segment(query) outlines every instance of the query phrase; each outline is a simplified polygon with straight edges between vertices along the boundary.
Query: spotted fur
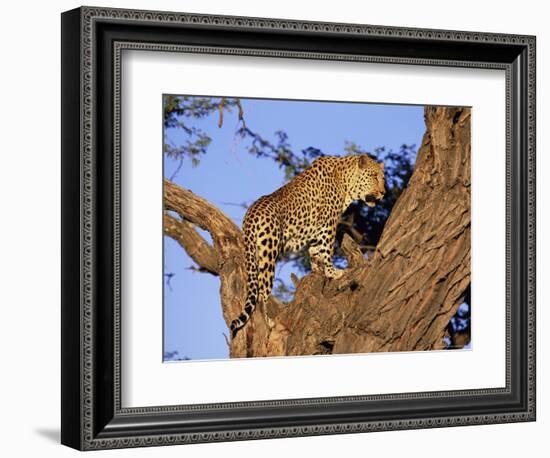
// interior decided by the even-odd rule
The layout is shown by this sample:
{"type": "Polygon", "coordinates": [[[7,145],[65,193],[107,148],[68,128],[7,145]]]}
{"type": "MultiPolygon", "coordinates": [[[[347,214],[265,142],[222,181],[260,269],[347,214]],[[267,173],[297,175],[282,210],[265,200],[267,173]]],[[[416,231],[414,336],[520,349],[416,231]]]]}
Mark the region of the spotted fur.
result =
{"type": "Polygon", "coordinates": [[[284,186],[269,195],[261,197],[248,209],[243,222],[247,279],[247,297],[244,309],[240,316],[231,322],[232,337],[246,324],[257,305],[261,303],[265,312],[266,302],[272,290],[276,260],[282,252],[298,251],[307,245],[311,260],[313,270],[323,272],[327,278],[339,278],[343,271],[334,268],[332,261],[337,225],[341,215],[353,200],[363,200],[370,206],[374,206],[376,201],[382,198],[385,192],[383,163],[378,163],[366,154],[341,157],[326,156],[315,160],[311,166],[284,186]]]}

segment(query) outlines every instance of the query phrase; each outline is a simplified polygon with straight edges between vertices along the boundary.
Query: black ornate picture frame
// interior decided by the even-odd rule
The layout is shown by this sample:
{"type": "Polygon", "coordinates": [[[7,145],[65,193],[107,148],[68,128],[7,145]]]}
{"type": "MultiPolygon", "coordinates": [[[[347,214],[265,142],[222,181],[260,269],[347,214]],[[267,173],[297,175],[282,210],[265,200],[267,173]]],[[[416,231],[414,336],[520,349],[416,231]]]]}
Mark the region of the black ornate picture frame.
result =
{"type": "Polygon", "coordinates": [[[62,444],[83,450],[408,429],[528,421],[535,419],[535,37],[527,36],[344,24],[82,7],[62,14],[62,444]],[[126,49],[367,62],[497,69],[506,71],[506,384],[505,388],[287,400],[281,399],[233,403],[127,408],[121,406],[120,221],[120,55],[126,49]]]}

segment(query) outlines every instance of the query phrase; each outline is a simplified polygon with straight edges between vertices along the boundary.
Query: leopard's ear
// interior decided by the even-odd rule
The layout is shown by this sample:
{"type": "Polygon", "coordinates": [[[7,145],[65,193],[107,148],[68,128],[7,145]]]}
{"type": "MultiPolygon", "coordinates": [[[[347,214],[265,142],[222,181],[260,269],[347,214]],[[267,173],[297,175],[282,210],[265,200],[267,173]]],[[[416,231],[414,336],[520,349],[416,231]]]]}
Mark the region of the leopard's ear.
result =
{"type": "Polygon", "coordinates": [[[378,163],[381,169],[384,170],[384,163],[383,161],[379,163],[378,163]]]}
{"type": "Polygon", "coordinates": [[[372,162],[372,159],[366,154],[361,154],[360,156],[359,154],[359,159],[358,164],[360,169],[368,168],[369,164],[373,163],[372,162]]]}

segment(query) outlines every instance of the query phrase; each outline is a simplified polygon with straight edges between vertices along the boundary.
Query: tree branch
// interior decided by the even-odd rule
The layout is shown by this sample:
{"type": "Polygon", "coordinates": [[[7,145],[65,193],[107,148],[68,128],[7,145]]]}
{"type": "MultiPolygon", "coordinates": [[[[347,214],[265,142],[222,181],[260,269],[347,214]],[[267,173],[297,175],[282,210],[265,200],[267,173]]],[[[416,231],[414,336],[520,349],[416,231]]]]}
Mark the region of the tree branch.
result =
{"type": "Polygon", "coordinates": [[[166,235],[177,241],[180,245],[197,264],[202,271],[217,275],[219,274],[220,260],[218,255],[212,246],[193,228],[192,224],[185,220],[179,221],[168,213],[164,213],[164,231],[166,235]]]}
{"type": "Polygon", "coordinates": [[[366,263],[366,261],[359,247],[352,238],[352,237],[345,233],[341,245],[342,251],[346,257],[348,261],[348,267],[353,268],[358,267],[366,263]]]}
{"type": "MultiPolygon", "coordinates": [[[[220,295],[224,319],[228,325],[241,312],[244,302],[246,277],[242,236],[241,232],[232,220],[205,199],[165,179],[164,184],[164,202],[166,211],[174,211],[181,217],[182,221],[190,223],[210,233],[214,243],[213,249],[217,258],[215,262],[211,251],[206,249],[205,245],[212,249],[201,236],[202,242],[201,249],[196,252],[197,259],[193,259],[201,266],[208,266],[219,275],[221,284],[220,295]]],[[[169,236],[178,235],[178,230],[169,225],[165,230],[169,236]]],[[[188,237],[194,237],[183,225],[184,239],[188,237]]],[[[186,245],[190,238],[183,241],[186,245]]],[[[190,252],[194,252],[192,246],[190,252]]],[[[174,239],[180,242],[179,238],[174,239]]]]}

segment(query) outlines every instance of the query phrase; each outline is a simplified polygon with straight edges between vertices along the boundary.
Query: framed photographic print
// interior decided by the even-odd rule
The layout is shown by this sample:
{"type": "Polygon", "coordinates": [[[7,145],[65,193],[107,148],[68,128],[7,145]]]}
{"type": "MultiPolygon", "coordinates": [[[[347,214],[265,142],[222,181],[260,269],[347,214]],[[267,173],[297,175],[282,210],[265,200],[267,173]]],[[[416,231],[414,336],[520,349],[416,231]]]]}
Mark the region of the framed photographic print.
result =
{"type": "Polygon", "coordinates": [[[535,37],[526,36],[83,7],[62,14],[62,444],[83,450],[527,421],[535,420],[535,37]]]}

